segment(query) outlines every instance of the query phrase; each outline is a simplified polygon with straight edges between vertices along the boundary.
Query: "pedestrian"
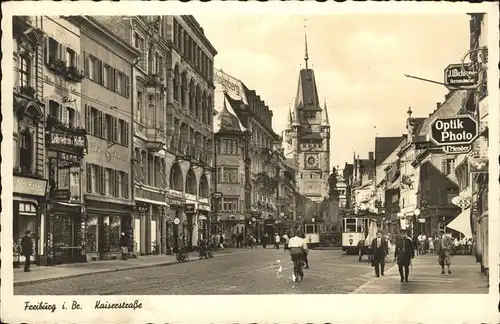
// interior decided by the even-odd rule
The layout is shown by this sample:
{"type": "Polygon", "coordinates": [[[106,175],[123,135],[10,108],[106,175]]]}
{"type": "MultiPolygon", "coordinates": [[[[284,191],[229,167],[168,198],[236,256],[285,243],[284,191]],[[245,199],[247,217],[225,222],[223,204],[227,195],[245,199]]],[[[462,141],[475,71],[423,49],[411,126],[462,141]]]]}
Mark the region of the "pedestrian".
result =
{"type": "Polygon", "coordinates": [[[280,235],[277,233],[275,233],[275,248],[278,249],[279,249],[280,239],[280,235]]]}
{"type": "Polygon", "coordinates": [[[261,241],[263,248],[267,248],[266,247],[268,241],[268,237],[269,237],[267,233],[264,233],[263,237],[262,238],[262,243],[261,241]]]}
{"type": "Polygon", "coordinates": [[[387,239],[382,235],[384,234],[380,231],[377,232],[377,237],[372,240],[371,248],[372,250],[372,264],[375,269],[375,273],[376,277],[380,277],[380,275],[384,276],[385,258],[388,254],[388,244],[387,239]]]}
{"type": "Polygon", "coordinates": [[[303,232],[301,237],[304,241],[303,250],[303,260],[305,264],[304,270],[305,269],[309,269],[308,254],[308,244],[306,238],[305,240],[305,235],[303,232]]]}
{"type": "Polygon", "coordinates": [[[33,253],[33,242],[31,238],[31,231],[27,230],[21,241],[21,243],[22,255],[25,257],[24,272],[30,272],[30,262],[31,256],[33,253]]]}
{"type": "Polygon", "coordinates": [[[219,245],[220,243],[220,248],[223,249],[224,249],[224,235],[221,235],[220,238],[219,245]]]}
{"type": "Polygon", "coordinates": [[[237,248],[240,248],[242,245],[243,238],[243,234],[241,233],[240,232],[237,236],[237,248]]]}
{"type": "Polygon", "coordinates": [[[445,234],[443,230],[440,230],[439,234],[439,238],[435,241],[435,245],[436,253],[438,256],[438,262],[442,269],[441,274],[445,274],[445,264],[448,269],[448,274],[451,274],[451,269],[450,271],[451,263],[450,251],[453,243],[449,236],[445,234]]]}
{"type": "Polygon", "coordinates": [[[177,241],[177,245],[178,253],[182,253],[184,250],[184,233],[182,233],[178,236],[177,241]]]}
{"type": "Polygon", "coordinates": [[[400,277],[400,281],[403,282],[403,281],[408,282],[409,272],[409,268],[411,261],[415,255],[415,251],[412,240],[406,235],[406,231],[404,228],[400,233],[400,239],[396,242],[396,246],[395,250],[394,259],[395,263],[397,261],[400,277]]]}
{"type": "Polygon", "coordinates": [[[283,238],[284,240],[284,250],[287,250],[288,248],[289,242],[289,238],[287,234],[284,234],[283,238]]]}
{"type": "Polygon", "coordinates": [[[121,256],[122,260],[127,260],[128,252],[128,242],[127,237],[126,237],[124,232],[121,233],[120,242],[121,256]]]}

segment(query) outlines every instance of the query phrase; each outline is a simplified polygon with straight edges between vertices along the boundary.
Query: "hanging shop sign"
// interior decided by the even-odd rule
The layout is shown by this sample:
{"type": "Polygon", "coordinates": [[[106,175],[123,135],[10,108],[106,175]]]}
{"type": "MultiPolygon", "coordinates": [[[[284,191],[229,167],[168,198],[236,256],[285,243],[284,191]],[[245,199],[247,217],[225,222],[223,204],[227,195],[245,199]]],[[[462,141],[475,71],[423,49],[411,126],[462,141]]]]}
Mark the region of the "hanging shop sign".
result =
{"type": "Polygon", "coordinates": [[[444,83],[447,88],[451,90],[456,89],[476,89],[480,82],[479,74],[472,64],[468,63],[466,64],[462,64],[452,64],[447,67],[444,71],[444,83]]]}
{"type": "Polygon", "coordinates": [[[195,204],[185,204],[184,207],[184,212],[187,214],[194,214],[196,213],[195,204]]]}
{"type": "Polygon", "coordinates": [[[443,152],[447,154],[466,154],[472,151],[472,145],[447,145],[442,147],[443,152]]]}
{"type": "Polygon", "coordinates": [[[60,130],[53,130],[46,136],[46,141],[48,149],[52,149],[57,150],[57,149],[74,151],[81,153],[87,148],[87,142],[85,134],[78,133],[74,134],[69,132],[65,132],[60,130]]]}
{"type": "Polygon", "coordinates": [[[431,139],[436,145],[443,146],[466,146],[471,144],[478,136],[478,122],[470,115],[459,115],[459,116],[444,118],[436,118],[431,124],[431,139]]]}
{"type": "Polygon", "coordinates": [[[55,189],[51,194],[51,198],[55,199],[56,200],[70,200],[71,195],[71,191],[67,189],[55,189]]]}

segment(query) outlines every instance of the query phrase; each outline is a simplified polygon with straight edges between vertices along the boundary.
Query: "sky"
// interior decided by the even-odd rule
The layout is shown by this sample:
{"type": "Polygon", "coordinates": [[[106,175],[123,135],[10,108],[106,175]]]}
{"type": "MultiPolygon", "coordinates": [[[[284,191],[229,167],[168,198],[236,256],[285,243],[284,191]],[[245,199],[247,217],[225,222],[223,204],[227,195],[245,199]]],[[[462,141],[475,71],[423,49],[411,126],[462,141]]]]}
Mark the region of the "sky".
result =
{"type": "Polygon", "coordinates": [[[442,102],[448,90],[444,86],[403,77],[403,73],[442,82],[446,65],[458,63],[469,48],[469,15],[319,15],[313,16],[269,15],[235,15],[225,16],[213,15],[207,16],[196,16],[210,42],[218,51],[214,64],[214,68],[222,68],[224,72],[240,80],[248,87],[255,90],[273,111],[273,128],[279,134],[286,128],[289,103],[293,103],[296,95],[299,70],[304,67],[304,35],[307,31],[309,58],[309,67],[315,71],[316,81],[321,104],[326,100],[331,128],[331,166],[344,166],[345,162],[352,163],[354,152],[362,158],[368,158],[368,151],[374,151],[375,136],[398,136],[404,133],[408,107],[412,109],[414,117],[427,117],[436,107],[436,102],[442,102]]]}

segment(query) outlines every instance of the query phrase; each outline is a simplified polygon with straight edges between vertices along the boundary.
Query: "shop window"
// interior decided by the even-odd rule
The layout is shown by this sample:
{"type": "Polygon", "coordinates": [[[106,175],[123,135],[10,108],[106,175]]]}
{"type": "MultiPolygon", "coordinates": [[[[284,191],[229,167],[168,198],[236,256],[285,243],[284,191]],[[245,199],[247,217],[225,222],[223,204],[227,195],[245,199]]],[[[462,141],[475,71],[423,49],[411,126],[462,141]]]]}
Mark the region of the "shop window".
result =
{"type": "Polygon", "coordinates": [[[107,168],[105,169],[104,182],[104,189],[103,194],[111,194],[112,192],[112,190],[111,185],[112,187],[111,178],[111,169],[107,168]]]}
{"type": "Polygon", "coordinates": [[[19,260],[20,262],[24,262],[25,260],[24,256],[18,254],[22,253],[22,250],[20,246],[21,241],[27,230],[31,230],[31,237],[33,244],[33,250],[34,252],[30,260],[35,260],[37,254],[36,247],[36,242],[38,230],[36,208],[33,204],[19,203],[18,208],[19,212],[18,221],[14,223],[13,233],[14,243],[14,254],[16,257],[15,261],[19,260]]]}
{"type": "Polygon", "coordinates": [[[88,216],[87,221],[86,239],[85,237],[87,253],[88,252],[98,252],[98,240],[99,236],[98,225],[98,217],[96,216],[88,216]]]}
{"type": "Polygon", "coordinates": [[[120,216],[110,216],[109,219],[109,248],[111,252],[115,252],[120,250],[120,237],[121,233],[120,220],[120,216]]]}
{"type": "Polygon", "coordinates": [[[20,163],[21,172],[27,174],[33,174],[33,164],[34,147],[33,136],[29,130],[26,129],[20,133],[19,157],[20,163]]]}

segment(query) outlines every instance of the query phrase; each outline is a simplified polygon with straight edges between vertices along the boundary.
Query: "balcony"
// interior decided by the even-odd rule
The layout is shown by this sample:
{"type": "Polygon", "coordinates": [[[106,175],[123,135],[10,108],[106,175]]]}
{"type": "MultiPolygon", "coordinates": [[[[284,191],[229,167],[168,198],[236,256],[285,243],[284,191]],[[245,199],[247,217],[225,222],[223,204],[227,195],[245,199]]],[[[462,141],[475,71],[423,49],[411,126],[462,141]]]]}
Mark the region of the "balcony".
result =
{"type": "Polygon", "coordinates": [[[55,56],[50,56],[49,58],[48,67],[57,73],[66,76],[67,74],[67,72],[66,63],[62,60],[55,56]]]}
{"type": "Polygon", "coordinates": [[[164,130],[157,127],[148,127],[146,130],[146,147],[150,150],[154,151],[158,151],[161,150],[166,143],[166,137],[165,132],[164,130]]]}
{"type": "Polygon", "coordinates": [[[165,79],[161,76],[158,74],[151,74],[146,77],[146,86],[157,87],[164,87],[165,85],[165,79]]]}
{"type": "Polygon", "coordinates": [[[67,68],[66,73],[66,79],[71,80],[76,82],[80,82],[83,80],[84,76],[83,70],[80,69],[74,66],[71,66],[67,68]]]}
{"type": "Polygon", "coordinates": [[[32,99],[35,99],[35,95],[36,91],[33,87],[29,85],[25,85],[20,87],[19,90],[21,94],[28,97],[32,99]]]}

